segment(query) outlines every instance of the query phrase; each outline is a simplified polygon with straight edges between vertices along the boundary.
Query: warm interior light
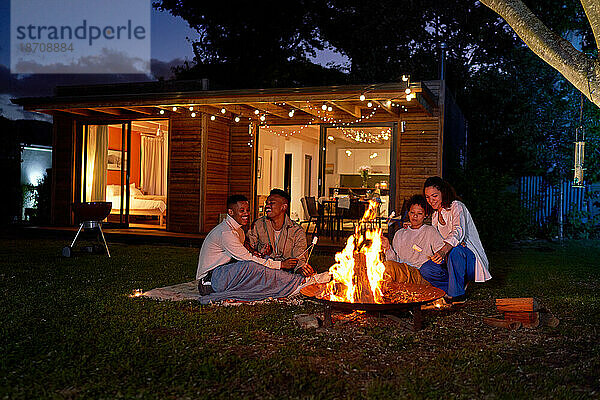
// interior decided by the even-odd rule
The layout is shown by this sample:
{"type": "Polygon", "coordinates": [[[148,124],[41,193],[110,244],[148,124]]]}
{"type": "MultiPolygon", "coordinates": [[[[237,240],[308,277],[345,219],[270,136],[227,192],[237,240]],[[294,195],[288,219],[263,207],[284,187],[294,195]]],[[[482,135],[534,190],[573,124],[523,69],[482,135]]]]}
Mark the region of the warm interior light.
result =
{"type": "Polygon", "coordinates": [[[333,141],[334,141],[334,137],[330,135],[329,137],[328,135],[328,140],[333,141]]]}
{"type": "Polygon", "coordinates": [[[372,159],[377,157],[379,155],[377,154],[379,153],[376,152],[372,153],[369,157],[372,159]]]}
{"type": "Polygon", "coordinates": [[[212,114],[210,118],[211,120],[212,121],[213,121],[217,118],[213,115],[212,114]]]}
{"type": "Polygon", "coordinates": [[[331,112],[332,111],[332,107],[330,106],[328,106],[327,109],[327,111],[331,112]]]}
{"type": "Polygon", "coordinates": [[[191,114],[191,117],[195,117],[196,115],[195,111],[194,113],[193,111],[191,114]]]}
{"type": "Polygon", "coordinates": [[[263,115],[261,115],[260,118],[261,121],[265,121],[266,117],[263,115]]]}
{"type": "Polygon", "coordinates": [[[172,109],[173,111],[177,111],[177,107],[175,106],[173,106],[172,109]]]}
{"type": "Polygon", "coordinates": [[[408,76],[406,75],[402,75],[402,81],[408,81],[408,76]]]}
{"type": "Polygon", "coordinates": [[[392,105],[392,101],[390,100],[389,99],[386,103],[387,107],[391,107],[392,105]]]}
{"type": "Polygon", "coordinates": [[[407,95],[411,94],[411,89],[410,88],[406,88],[405,91],[405,92],[407,95]]]}
{"type": "Polygon", "coordinates": [[[226,109],[224,108],[222,108],[221,111],[222,114],[225,114],[226,113],[226,109]]]}
{"type": "Polygon", "coordinates": [[[292,110],[288,113],[289,117],[293,117],[294,115],[294,110],[292,110]]]}
{"type": "Polygon", "coordinates": [[[254,114],[257,115],[261,112],[257,109],[255,111],[254,109],[254,114]]]}
{"type": "Polygon", "coordinates": [[[193,105],[192,107],[191,105],[189,108],[190,111],[193,111],[194,109],[193,105]]]}
{"type": "Polygon", "coordinates": [[[234,119],[236,123],[240,121],[240,119],[237,115],[234,119]]]}
{"type": "Polygon", "coordinates": [[[348,150],[345,151],[347,152],[345,152],[348,157],[352,155],[352,151],[348,150]]]}
{"type": "Polygon", "coordinates": [[[326,111],[327,109],[327,105],[325,104],[323,104],[321,108],[322,108],[323,111],[326,111]]]}
{"type": "Polygon", "coordinates": [[[159,112],[162,116],[165,112],[163,109],[160,109],[159,112]]]}
{"type": "Polygon", "coordinates": [[[361,100],[359,101],[364,101],[366,98],[364,94],[361,94],[359,98],[361,100]]]}
{"type": "Polygon", "coordinates": [[[368,107],[372,107],[373,105],[373,103],[372,102],[368,102],[367,105],[368,107]]]}

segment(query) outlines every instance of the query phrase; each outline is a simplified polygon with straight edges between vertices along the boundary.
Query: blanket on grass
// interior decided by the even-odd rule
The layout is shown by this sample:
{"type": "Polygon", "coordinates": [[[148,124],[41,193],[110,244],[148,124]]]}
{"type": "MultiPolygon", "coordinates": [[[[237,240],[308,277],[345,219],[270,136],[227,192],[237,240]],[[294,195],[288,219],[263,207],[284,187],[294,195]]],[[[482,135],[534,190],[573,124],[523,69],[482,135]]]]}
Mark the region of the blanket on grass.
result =
{"type": "MultiPolygon", "coordinates": [[[[199,300],[200,296],[198,292],[198,280],[193,280],[193,281],[157,288],[145,292],[140,296],[164,301],[180,301],[199,300]]],[[[304,302],[300,295],[283,298],[270,298],[254,301],[225,300],[213,302],[216,305],[227,306],[254,305],[259,304],[276,303],[294,305],[302,305],[304,302]]]]}

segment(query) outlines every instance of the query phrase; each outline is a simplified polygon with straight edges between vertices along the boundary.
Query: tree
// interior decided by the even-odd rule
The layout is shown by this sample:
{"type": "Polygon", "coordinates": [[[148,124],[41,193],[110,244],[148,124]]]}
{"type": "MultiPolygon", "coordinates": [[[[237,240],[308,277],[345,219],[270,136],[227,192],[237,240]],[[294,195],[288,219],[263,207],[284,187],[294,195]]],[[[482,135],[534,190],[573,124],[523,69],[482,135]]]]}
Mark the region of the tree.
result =
{"type": "MultiPolygon", "coordinates": [[[[578,50],[566,39],[551,30],[526,6],[522,0],[481,0],[482,3],[497,13],[512,27],[515,32],[535,54],[559,72],[593,103],[600,107],[600,61],[596,58],[590,58],[584,53],[578,50]]],[[[596,50],[600,44],[600,3],[596,0],[581,0],[582,6],[592,31],[596,50]]]]}

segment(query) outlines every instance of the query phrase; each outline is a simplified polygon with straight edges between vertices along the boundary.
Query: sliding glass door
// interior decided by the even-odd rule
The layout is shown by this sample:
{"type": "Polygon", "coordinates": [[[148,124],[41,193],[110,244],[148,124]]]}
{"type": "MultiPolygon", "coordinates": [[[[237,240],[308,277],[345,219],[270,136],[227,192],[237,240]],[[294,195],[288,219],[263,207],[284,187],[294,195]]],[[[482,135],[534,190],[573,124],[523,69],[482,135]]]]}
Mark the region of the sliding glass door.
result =
{"type": "Polygon", "coordinates": [[[112,211],[107,221],[119,227],[128,227],[129,223],[130,193],[130,172],[131,122],[115,124],[83,124],[83,134],[81,158],[82,162],[81,177],[81,202],[90,202],[107,201],[112,203],[112,211]]]}

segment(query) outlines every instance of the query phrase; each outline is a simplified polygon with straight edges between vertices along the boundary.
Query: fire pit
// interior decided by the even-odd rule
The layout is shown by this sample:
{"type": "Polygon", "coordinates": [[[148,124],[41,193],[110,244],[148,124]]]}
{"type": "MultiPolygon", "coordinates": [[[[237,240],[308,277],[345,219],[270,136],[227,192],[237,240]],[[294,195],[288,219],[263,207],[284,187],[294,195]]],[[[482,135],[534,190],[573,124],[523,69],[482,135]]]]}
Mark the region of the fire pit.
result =
{"type": "Polygon", "coordinates": [[[70,257],[74,246],[82,230],[93,230],[97,228],[101,237],[105,249],[109,258],[110,258],[110,253],[103,232],[101,228],[102,222],[109,215],[112,208],[112,202],[84,202],[82,203],[75,203],[72,205],[76,220],[80,221],[79,228],[75,237],[70,246],[64,247],[62,250],[62,255],[66,257],[70,257]]]}
{"type": "Polygon", "coordinates": [[[387,283],[387,290],[384,291],[385,299],[383,303],[355,303],[340,301],[333,301],[322,297],[326,290],[326,284],[316,284],[308,286],[302,289],[301,293],[309,298],[309,299],[324,305],[324,326],[329,327],[333,326],[332,313],[335,310],[353,312],[358,310],[373,313],[378,313],[390,317],[396,321],[395,314],[411,312],[413,316],[413,320],[412,329],[416,331],[422,329],[422,320],[421,305],[430,303],[443,297],[446,293],[439,289],[429,285],[405,283],[387,283]]]}
{"type": "Polygon", "coordinates": [[[422,323],[421,312],[421,305],[428,303],[443,297],[445,293],[441,290],[426,284],[421,284],[393,282],[386,272],[381,243],[382,232],[380,227],[376,227],[371,223],[378,215],[377,209],[379,205],[371,200],[369,207],[358,224],[353,235],[348,238],[344,249],[335,255],[336,264],[332,265],[329,270],[332,279],[328,284],[314,285],[303,289],[303,294],[325,305],[325,326],[332,326],[331,313],[333,309],[352,311],[361,310],[372,312],[411,311],[414,318],[413,329],[417,330],[421,328],[422,323]]]}

